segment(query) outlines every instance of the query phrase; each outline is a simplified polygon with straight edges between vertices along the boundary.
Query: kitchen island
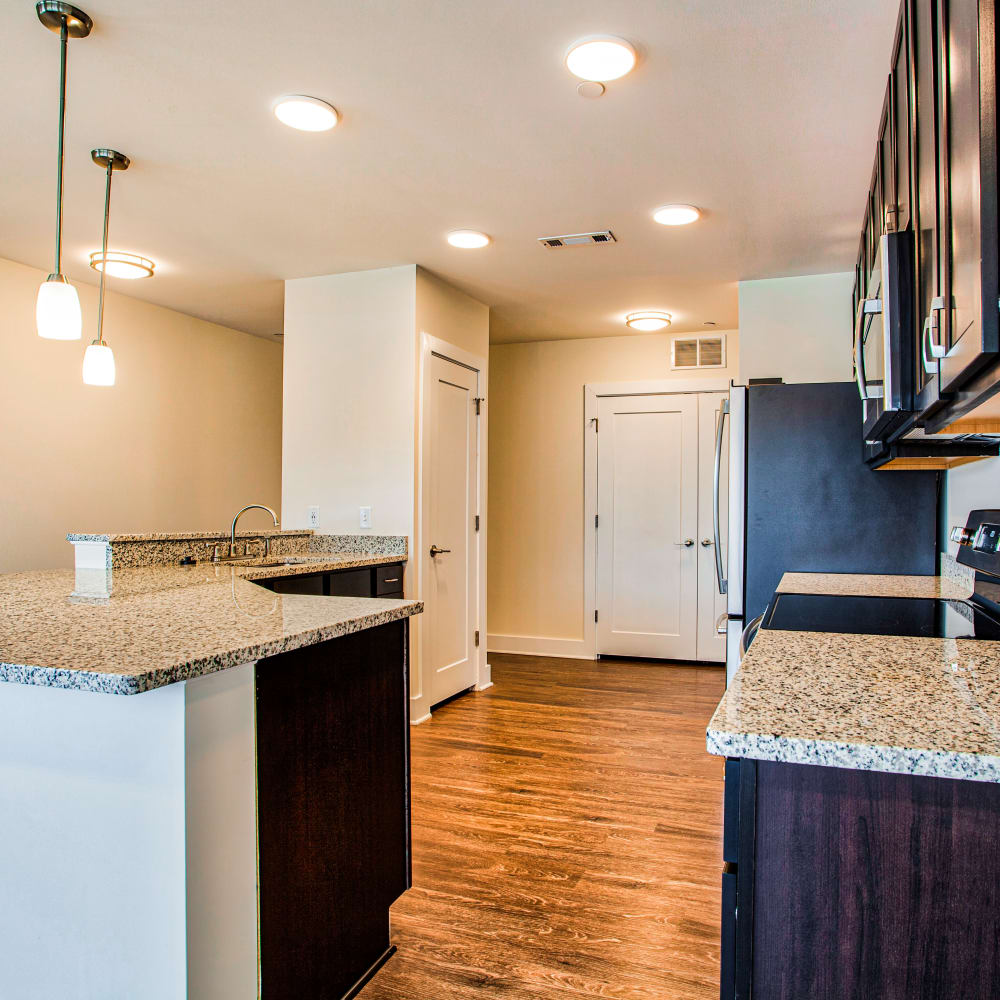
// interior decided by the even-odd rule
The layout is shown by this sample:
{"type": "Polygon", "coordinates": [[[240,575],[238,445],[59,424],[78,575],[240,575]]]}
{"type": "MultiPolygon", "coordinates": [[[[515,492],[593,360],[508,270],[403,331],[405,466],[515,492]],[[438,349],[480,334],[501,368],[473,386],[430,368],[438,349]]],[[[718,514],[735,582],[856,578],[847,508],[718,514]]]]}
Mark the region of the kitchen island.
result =
{"type": "MultiPolygon", "coordinates": [[[[1000,641],[767,630],[759,632],[707,729],[708,751],[726,757],[723,899],[723,997],[800,998],[878,997],[882,1000],[975,1000],[995,996],[1000,967],[1000,641]]],[[[778,592],[858,596],[959,599],[971,591],[948,578],[785,574],[778,592]]]]}
{"type": "Polygon", "coordinates": [[[352,995],[390,954],[388,907],[409,885],[409,826],[407,622],[423,605],[401,599],[278,594],[255,582],[344,567],[352,558],[374,566],[392,560],[375,555],[333,555],[291,565],[164,565],[0,575],[0,752],[1,928],[5,959],[0,965],[0,997],[52,998],[231,998],[304,996],[338,998],[352,995]]]}

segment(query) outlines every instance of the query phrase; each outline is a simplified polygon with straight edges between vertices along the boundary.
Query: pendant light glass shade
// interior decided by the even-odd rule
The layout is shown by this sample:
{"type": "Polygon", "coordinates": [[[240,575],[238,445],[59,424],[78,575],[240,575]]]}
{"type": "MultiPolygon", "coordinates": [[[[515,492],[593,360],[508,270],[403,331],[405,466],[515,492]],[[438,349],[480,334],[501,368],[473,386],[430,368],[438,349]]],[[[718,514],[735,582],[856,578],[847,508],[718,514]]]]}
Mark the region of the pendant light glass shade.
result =
{"type": "Polygon", "coordinates": [[[39,288],[36,304],[36,323],[38,335],[43,338],[54,340],[79,340],[82,336],[82,318],[80,302],[76,289],[61,276],[50,276],[39,288]]]}
{"type": "Polygon", "coordinates": [[[112,350],[107,344],[95,340],[86,349],[83,364],[83,382],[88,385],[99,386],[113,386],[115,382],[116,371],[114,357],[112,350]]]}

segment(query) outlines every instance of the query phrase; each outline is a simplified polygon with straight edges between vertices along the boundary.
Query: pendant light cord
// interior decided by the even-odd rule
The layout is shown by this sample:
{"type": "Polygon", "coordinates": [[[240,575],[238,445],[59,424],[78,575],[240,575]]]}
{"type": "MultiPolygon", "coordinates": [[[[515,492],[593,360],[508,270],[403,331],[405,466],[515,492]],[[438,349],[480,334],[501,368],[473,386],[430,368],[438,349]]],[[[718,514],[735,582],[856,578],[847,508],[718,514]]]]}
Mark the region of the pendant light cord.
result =
{"type": "Polygon", "coordinates": [[[102,261],[99,300],[98,343],[103,345],[103,322],[107,260],[110,200],[112,175],[114,162],[113,158],[109,157],[107,167],[102,252],[102,261]]]}
{"type": "Polygon", "coordinates": [[[68,18],[63,14],[60,30],[60,77],[59,126],[57,158],[57,194],[56,217],[55,274],[61,274],[61,237],[63,190],[64,142],[67,63],[68,39],[68,18]]]}

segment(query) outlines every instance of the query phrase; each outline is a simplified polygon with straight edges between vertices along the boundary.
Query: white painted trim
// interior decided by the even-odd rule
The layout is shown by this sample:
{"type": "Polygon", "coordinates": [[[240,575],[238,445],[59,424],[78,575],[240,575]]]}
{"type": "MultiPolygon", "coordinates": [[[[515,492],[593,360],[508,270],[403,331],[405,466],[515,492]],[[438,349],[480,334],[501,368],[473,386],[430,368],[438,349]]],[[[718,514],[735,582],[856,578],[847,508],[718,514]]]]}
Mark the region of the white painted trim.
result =
{"type": "Polygon", "coordinates": [[[584,386],[585,393],[591,393],[595,396],[628,396],[673,393],[695,393],[721,391],[728,391],[730,387],[729,377],[711,376],[704,376],[687,379],[666,379],[613,383],[592,383],[584,386]]]}
{"type": "Polygon", "coordinates": [[[490,635],[487,643],[490,653],[507,653],[582,659],[594,659],[593,648],[585,639],[573,639],[532,636],[490,635]]]}
{"type": "MultiPolygon", "coordinates": [[[[411,556],[416,595],[420,598],[423,592],[423,553],[426,543],[424,522],[427,505],[425,501],[424,456],[428,449],[426,437],[429,432],[426,409],[430,394],[431,356],[435,355],[463,365],[477,374],[477,396],[483,399],[478,424],[477,454],[478,458],[477,494],[480,523],[476,549],[477,569],[476,618],[481,640],[478,650],[477,684],[491,685],[486,646],[481,639],[487,635],[486,577],[487,567],[487,481],[488,401],[485,397],[488,384],[488,359],[465,350],[425,332],[421,332],[419,350],[418,428],[417,449],[417,510],[411,556]]],[[[415,725],[430,717],[429,685],[423,671],[421,615],[411,618],[411,719],[415,725]]]]}
{"type": "Polygon", "coordinates": [[[613,397],[685,393],[728,392],[731,384],[728,377],[708,376],[691,379],[665,379],[615,383],[593,383],[584,385],[585,450],[584,456],[584,580],[583,645],[587,658],[596,659],[596,625],[593,618],[597,600],[596,531],[594,526],[598,503],[597,488],[598,445],[596,421],[598,412],[598,400],[603,397],[613,397]]]}

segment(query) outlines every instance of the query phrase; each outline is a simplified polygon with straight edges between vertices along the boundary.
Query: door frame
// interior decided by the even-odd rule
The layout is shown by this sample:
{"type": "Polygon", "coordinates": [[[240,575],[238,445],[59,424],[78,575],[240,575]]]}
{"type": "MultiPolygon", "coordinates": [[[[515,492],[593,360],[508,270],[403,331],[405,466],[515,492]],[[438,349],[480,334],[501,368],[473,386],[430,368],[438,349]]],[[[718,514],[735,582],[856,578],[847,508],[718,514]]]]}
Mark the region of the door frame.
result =
{"type": "Polygon", "coordinates": [[[650,380],[616,383],[593,383],[584,385],[584,579],[583,648],[590,659],[597,659],[596,624],[594,620],[594,612],[597,606],[597,571],[595,519],[597,515],[598,477],[598,429],[596,425],[599,398],[672,394],[694,394],[729,391],[732,383],[728,377],[704,376],[695,378],[650,380]]]}
{"type": "MultiPolygon", "coordinates": [[[[425,457],[429,452],[430,423],[427,411],[431,388],[431,358],[436,356],[476,372],[477,396],[481,401],[477,425],[477,504],[480,523],[474,551],[476,591],[472,596],[476,609],[476,626],[480,635],[480,644],[476,649],[477,691],[493,686],[486,651],[487,454],[484,445],[488,438],[488,408],[485,390],[488,383],[488,360],[422,331],[419,344],[418,423],[416,469],[416,511],[413,549],[410,553],[415,595],[422,600],[424,584],[424,549],[429,543],[425,521],[428,514],[427,492],[430,478],[425,475],[425,457]]],[[[422,614],[411,618],[411,636],[410,718],[413,725],[430,719],[430,685],[424,667],[422,614]]]]}

